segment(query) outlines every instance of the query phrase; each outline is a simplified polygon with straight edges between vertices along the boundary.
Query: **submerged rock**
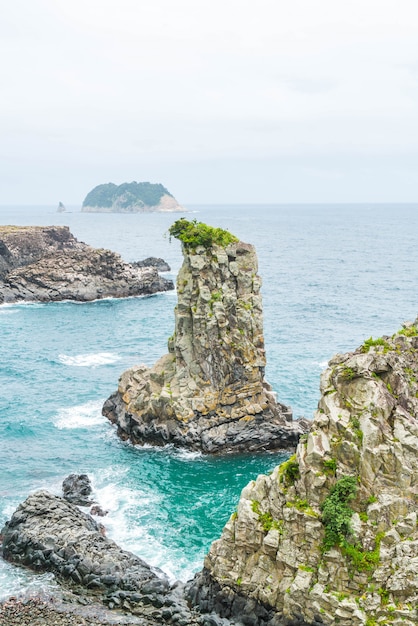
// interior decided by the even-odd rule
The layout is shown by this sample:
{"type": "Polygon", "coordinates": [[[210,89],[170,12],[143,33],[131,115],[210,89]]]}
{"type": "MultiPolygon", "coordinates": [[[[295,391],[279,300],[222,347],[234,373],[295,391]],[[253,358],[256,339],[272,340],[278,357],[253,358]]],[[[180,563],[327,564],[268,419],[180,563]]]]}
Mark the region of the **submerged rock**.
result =
{"type": "Polygon", "coordinates": [[[0,226],[0,302],[35,301],[44,302],[66,300],[88,301],[109,297],[125,297],[151,294],[173,288],[173,282],[158,275],[156,267],[136,267],[123,261],[119,254],[103,249],[97,249],[78,241],[70,232],[67,226],[34,227],[0,226]]]}
{"type": "Polygon", "coordinates": [[[294,447],[306,424],[292,422],[291,410],[277,402],[271,388],[264,379],[265,358],[261,297],[260,292],[261,280],[257,273],[257,258],[254,246],[239,241],[229,233],[182,219],[174,224],[204,227],[208,240],[196,245],[183,244],[184,261],[177,278],[178,303],[175,309],[175,332],[168,342],[168,352],[151,368],[141,365],[124,372],[120,378],[118,390],[104,404],[103,413],[118,426],[118,435],[137,444],[149,443],[159,445],[169,443],[209,453],[232,451],[249,451],[294,447]]]}
{"type": "Polygon", "coordinates": [[[227,617],[250,612],[253,616],[252,624],[298,623],[355,626],[387,623],[412,626],[418,623],[418,320],[413,324],[407,324],[393,336],[367,340],[356,352],[334,356],[321,378],[321,397],[310,432],[298,445],[296,455],[274,470],[270,476],[260,476],[243,490],[237,509],[225,527],[220,539],[212,544],[203,570],[189,587],[189,598],[205,610],[215,609],[227,617]]]}

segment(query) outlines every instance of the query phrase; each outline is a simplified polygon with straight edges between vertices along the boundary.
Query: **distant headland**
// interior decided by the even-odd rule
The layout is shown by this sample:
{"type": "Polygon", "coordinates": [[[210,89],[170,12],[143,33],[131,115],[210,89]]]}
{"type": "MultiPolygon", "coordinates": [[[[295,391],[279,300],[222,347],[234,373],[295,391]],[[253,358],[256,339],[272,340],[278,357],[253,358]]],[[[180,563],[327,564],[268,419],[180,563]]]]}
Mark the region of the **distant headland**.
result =
{"type": "Polygon", "coordinates": [[[177,201],[174,197],[162,184],[146,182],[134,182],[117,185],[113,183],[102,184],[97,186],[89,192],[83,202],[81,212],[106,212],[127,213],[150,212],[173,212],[180,211],[184,212],[185,210],[177,201]]]}

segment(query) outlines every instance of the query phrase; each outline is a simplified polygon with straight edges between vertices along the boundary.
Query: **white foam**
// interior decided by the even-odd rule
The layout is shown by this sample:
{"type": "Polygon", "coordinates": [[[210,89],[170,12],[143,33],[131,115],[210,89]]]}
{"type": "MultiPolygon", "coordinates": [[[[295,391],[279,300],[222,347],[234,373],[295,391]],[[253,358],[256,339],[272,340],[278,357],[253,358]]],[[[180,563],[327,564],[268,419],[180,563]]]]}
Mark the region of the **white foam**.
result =
{"type": "Polygon", "coordinates": [[[180,448],[176,448],[174,452],[177,457],[186,460],[195,460],[195,459],[203,457],[203,456],[202,452],[198,451],[191,451],[184,449],[180,448]]]}
{"type": "Polygon", "coordinates": [[[60,362],[67,366],[88,367],[95,367],[114,363],[120,360],[119,356],[110,352],[101,352],[97,353],[92,353],[80,354],[73,356],[62,354],[58,356],[60,362]]]}
{"type": "Polygon", "coordinates": [[[132,486],[126,483],[129,469],[115,465],[107,468],[99,473],[91,475],[93,491],[93,497],[108,514],[104,517],[95,518],[105,526],[107,536],[117,542],[122,548],[131,552],[142,558],[152,567],[162,569],[172,582],[179,579],[185,582],[193,576],[202,566],[205,550],[191,564],[189,557],[182,554],[182,549],[175,547],[170,543],[166,545],[167,538],[158,537],[166,534],[155,528],[164,523],[162,519],[158,523],[150,513],[161,506],[162,496],[157,492],[147,487],[142,488],[138,485],[132,486]]]}
{"type": "Polygon", "coordinates": [[[325,369],[328,365],[328,361],[322,361],[320,362],[315,362],[316,365],[321,369],[325,369]]]}
{"type": "Polygon", "coordinates": [[[18,568],[4,561],[0,562],[0,602],[6,600],[11,596],[15,596],[17,589],[19,594],[28,597],[32,596],[35,597],[43,593],[52,593],[59,588],[53,573],[45,573],[41,574],[32,572],[18,568]]]}
{"type": "Polygon", "coordinates": [[[104,424],[104,419],[101,413],[103,402],[103,400],[94,400],[81,405],[60,409],[53,420],[55,426],[60,429],[65,429],[84,428],[104,424]]]}

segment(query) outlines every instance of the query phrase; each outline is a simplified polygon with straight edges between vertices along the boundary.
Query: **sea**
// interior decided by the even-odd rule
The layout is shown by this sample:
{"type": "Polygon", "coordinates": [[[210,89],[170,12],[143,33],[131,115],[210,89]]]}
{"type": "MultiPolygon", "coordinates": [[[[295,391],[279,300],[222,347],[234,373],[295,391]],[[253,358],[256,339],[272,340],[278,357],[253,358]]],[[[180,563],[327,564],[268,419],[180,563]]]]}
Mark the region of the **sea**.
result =
{"type": "MultiPolygon", "coordinates": [[[[41,488],[60,495],[63,479],[71,473],[86,473],[91,478],[95,498],[109,514],[102,519],[109,537],[163,571],[173,580],[188,580],[202,567],[204,556],[234,510],[243,487],[261,473],[267,473],[287,457],[279,453],[246,454],[211,457],[167,446],[160,448],[134,446],[118,439],[114,427],[100,413],[104,401],[117,387],[118,378],[125,369],[140,363],[151,365],[167,351],[167,339],[173,332],[176,295],[174,291],[146,297],[104,300],[87,303],[14,304],[0,306],[0,529],[27,495],[41,488]]],[[[418,312],[418,204],[259,205],[191,205],[185,217],[225,228],[256,247],[263,286],[264,330],[267,359],[266,376],[281,402],[292,407],[294,415],[312,419],[319,397],[319,378],[333,354],[352,351],[366,339],[396,332],[404,321],[416,319],[418,312]]],[[[82,213],[79,207],[69,207],[65,213],[57,213],[56,206],[0,206],[1,225],[66,225],[81,242],[118,251],[127,262],[154,256],[164,258],[172,268],[167,277],[175,278],[182,262],[180,243],[168,237],[168,228],[181,214],[118,214],[82,213]]],[[[0,600],[12,595],[54,590],[55,583],[52,575],[31,573],[0,560],[0,600]]]]}

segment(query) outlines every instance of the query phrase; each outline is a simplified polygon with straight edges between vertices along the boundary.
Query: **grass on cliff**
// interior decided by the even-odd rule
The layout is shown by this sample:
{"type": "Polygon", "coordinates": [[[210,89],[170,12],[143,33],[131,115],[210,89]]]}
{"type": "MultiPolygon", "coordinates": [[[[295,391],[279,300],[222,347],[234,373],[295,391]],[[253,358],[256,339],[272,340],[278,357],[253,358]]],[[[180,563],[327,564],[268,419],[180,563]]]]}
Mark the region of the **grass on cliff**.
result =
{"type": "Polygon", "coordinates": [[[337,545],[341,546],[345,542],[346,538],[351,532],[351,519],[354,512],[348,504],[355,497],[357,489],[357,481],[355,477],[349,476],[345,476],[336,482],[331,489],[329,494],[321,506],[322,512],[322,519],[325,529],[325,535],[323,543],[324,550],[328,550],[337,545]]]}
{"type": "Polygon", "coordinates": [[[216,228],[195,220],[189,221],[183,217],[175,222],[169,229],[169,235],[178,239],[182,242],[186,251],[191,251],[195,249],[199,246],[206,248],[210,248],[214,244],[224,247],[232,243],[239,242],[238,238],[233,235],[228,231],[220,228],[216,228]]]}
{"type": "Polygon", "coordinates": [[[324,552],[334,547],[339,547],[343,555],[350,561],[352,566],[358,571],[366,571],[374,569],[378,565],[380,558],[380,544],[384,533],[378,533],[375,538],[375,546],[373,550],[363,550],[361,546],[350,538],[351,532],[351,521],[353,510],[349,504],[355,497],[357,492],[357,478],[352,476],[344,476],[338,480],[331,489],[329,494],[321,506],[322,514],[322,521],[325,528],[325,534],[322,547],[324,552]]]}

